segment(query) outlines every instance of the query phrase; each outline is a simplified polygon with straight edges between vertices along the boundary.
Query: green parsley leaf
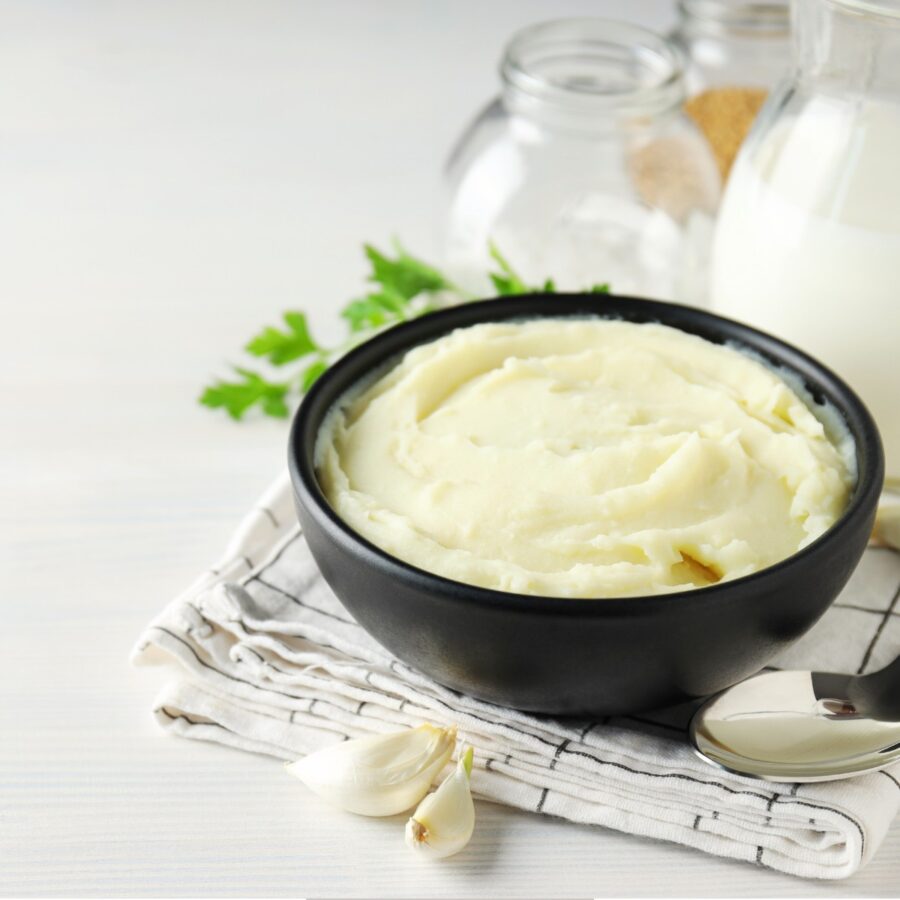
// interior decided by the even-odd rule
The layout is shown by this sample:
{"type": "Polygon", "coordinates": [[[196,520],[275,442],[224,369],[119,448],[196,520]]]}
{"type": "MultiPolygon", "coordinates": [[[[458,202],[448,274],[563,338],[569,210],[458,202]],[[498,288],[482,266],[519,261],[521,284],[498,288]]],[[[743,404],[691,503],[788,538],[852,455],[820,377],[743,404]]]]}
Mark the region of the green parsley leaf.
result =
{"type": "Polygon", "coordinates": [[[439,271],[409,254],[401,245],[396,243],[397,257],[391,260],[371,245],[365,244],[365,252],[372,266],[370,280],[380,285],[385,293],[404,301],[409,300],[421,293],[448,289],[452,286],[439,271]]]}
{"type": "Polygon", "coordinates": [[[265,395],[259,400],[263,412],[270,417],[279,418],[286,418],[289,414],[290,410],[283,396],[275,396],[265,395]]]}
{"type": "Polygon", "coordinates": [[[525,293],[524,286],[518,283],[513,279],[494,273],[490,273],[489,275],[498,296],[510,296],[525,293]]]}
{"type": "Polygon", "coordinates": [[[352,302],[341,311],[341,316],[346,319],[353,333],[365,330],[378,328],[387,323],[407,318],[409,314],[407,301],[386,290],[378,293],[373,293],[352,302]]]}
{"type": "Polygon", "coordinates": [[[280,366],[320,349],[309,333],[305,313],[290,311],[283,314],[283,318],[288,327],[289,331],[282,331],[272,327],[267,327],[250,341],[245,348],[250,354],[259,357],[266,357],[273,365],[280,366]]]}
{"type": "Polygon", "coordinates": [[[290,387],[289,383],[278,383],[270,382],[251,370],[236,367],[235,371],[241,376],[241,381],[228,381],[220,380],[206,388],[199,399],[200,403],[211,408],[224,408],[233,419],[240,420],[249,409],[258,404],[266,415],[282,418],[287,416],[289,411],[285,399],[290,387]]]}
{"type": "Polygon", "coordinates": [[[388,320],[388,315],[382,307],[368,298],[364,298],[352,301],[339,313],[347,322],[352,333],[378,328],[388,320]]]}
{"type": "Polygon", "coordinates": [[[301,389],[304,394],[310,389],[315,382],[328,368],[328,362],[322,358],[319,358],[304,370],[301,381],[301,389]]]}
{"type": "Polygon", "coordinates": [[[489,244],[489,252],[491,257],[500,267],[502,273],[488,273],[499,296],[506,296],[527,293],[529,289],[521,277],[515,271],[511,265],[501,253],[492,240],[489,244]]]}
{"type": "MultiPolygon", "coordinates": [[[[312,355],[300,372],[295,372],[288,382],[272,382],[252,370],[235,368],[241,380],[217,380],[204,390],[198,401],[209,408],[223,408],[233,419],[241,419],[247,411],[256,407],[265,415],[281,418],[289,415],[289,399],[298,393],[305,393],[326,370],[330,362],[378,330],[445,306],[449,295],[457,303],[475,299],[456,286],[438,270],[408,253],[399,243],[395,241],[396,257],[392,259],[372,246],[365,244],[365,252],[371,266],[369,281],[377,285],[377,289],[349,303],[340,313],[349,326],[350,336],[341,345],[331,348],[322,347],[310,336],[305,313],[290,310],[282,315],[288,330],[267,326],[246,345],[247,352],[276,366],[281,366],[312,355]]],[[[538,287],[529,286],[494,244],[490,243],[488,252],[500,271],[488,273],[499,296],[556,291],[555,281],[549,277],[538,287]]],[[[597,284],[588,289],[593,293],[608,293],[609,284],[597,284]]]]}
{"type": "Polygon", "coordinates": [[[510,263],[502,254],[496,244],[489,242],[489,252],[491,257],[500,267],[501,273],[489,273],[489,276],[495,287],[499,296],[517,295],[527,293],[556,293],[555,281],[551,278],[547,278],[541,286],[528,286],[520,274],[515,271],[510,263]]]}

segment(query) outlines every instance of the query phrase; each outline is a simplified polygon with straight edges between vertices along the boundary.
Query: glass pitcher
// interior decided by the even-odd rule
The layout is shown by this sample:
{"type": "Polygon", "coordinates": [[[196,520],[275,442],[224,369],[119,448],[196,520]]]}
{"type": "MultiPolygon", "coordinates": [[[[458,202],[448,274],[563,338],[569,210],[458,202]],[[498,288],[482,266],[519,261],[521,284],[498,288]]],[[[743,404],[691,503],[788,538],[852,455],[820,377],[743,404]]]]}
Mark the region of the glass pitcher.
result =
{"type": "Polygon", "coordinates": [[[608,282],[614,291],[697,302],[704,299],[714,211],[719,201],[719,176],[707,143],[684,113],[683,56],[669,41],[640,27],[599,19],[570,19],[532,25],[513,35],[501,64],[502,93],[475,118],[452,152],[446,170],[449,198],[444,236],[446,265],[458,283],[476,293],[492,290],[483,273],[489,268],[488,245],[492,240],[530,284],[539,284],[551,276],[559,289],[579,289],[598,282],[608,282]]]}
{"type": "Polygon", "coordinates": [[[886,448],[889,475],[900,475],[900,20],[900,4],[895,0],[795,0],[793,10],[795,73],[769,98],[737,159],[724,196],[715,235],[711,271],[711,297],[714,310],[769,331],[812,353],[847,380],[862,396],[878,422],[886,448]]]}

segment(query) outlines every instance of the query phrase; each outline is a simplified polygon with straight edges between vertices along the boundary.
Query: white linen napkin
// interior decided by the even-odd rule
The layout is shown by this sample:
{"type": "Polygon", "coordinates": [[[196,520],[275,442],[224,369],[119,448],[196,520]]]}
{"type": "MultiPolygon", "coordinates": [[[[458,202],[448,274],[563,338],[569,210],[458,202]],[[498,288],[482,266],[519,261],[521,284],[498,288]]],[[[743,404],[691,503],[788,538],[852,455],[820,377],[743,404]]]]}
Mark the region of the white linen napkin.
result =
{"type": "MultiPolygon", "coordinates": [[[[175,679],[164,688],[153,710],[161,726],[178,735],[215,742],[287,760],[346,738],[422,723],[458,724],[461,737],[476,748],[473,788],[478,796],[527,810],[667,840],[804,877],[841,878],[850,875],[874,855],[900,807],[900,767],[840,782],[809,784],[775,784],[726,774],[698,760],[684,740],[687,707],[640,716],[579,720],[534,716],[482,702],[443,687],[392,657],[351,618],[320,576],[296,520],[286,474],[274,484],[240,526],[221,562],[167,607],[142,635],[132,657],[137,664],[177,663],[175,679]]],[[[777,662],[780,667],[856,672],[877,670],[900,652],[900,554],[870,548],[846,590],[817,626],[777,662]]]]}

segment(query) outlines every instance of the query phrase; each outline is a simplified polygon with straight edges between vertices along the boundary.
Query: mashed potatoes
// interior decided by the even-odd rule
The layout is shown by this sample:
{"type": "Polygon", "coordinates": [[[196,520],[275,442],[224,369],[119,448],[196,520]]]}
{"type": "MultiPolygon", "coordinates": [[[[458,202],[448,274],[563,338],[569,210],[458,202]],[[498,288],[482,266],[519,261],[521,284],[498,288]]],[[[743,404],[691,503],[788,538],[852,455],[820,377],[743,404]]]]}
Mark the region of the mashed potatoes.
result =
{"type": "Polygon", "coordinates": [[[545,319],[465,328],[410,351],[388,373],[347,395],[326,418],[316,449],[319,482],[338,515],[370,542],[408,563],[450,579],[504,591],[567,597],[610,597],[671,592],[747,575],[785,558],[821,534],[842,512],[854,481],[853,447],[848,435],[827,434],[822,422],[778,375],[749,356],[665,326],[598,319],[545,319]]]}

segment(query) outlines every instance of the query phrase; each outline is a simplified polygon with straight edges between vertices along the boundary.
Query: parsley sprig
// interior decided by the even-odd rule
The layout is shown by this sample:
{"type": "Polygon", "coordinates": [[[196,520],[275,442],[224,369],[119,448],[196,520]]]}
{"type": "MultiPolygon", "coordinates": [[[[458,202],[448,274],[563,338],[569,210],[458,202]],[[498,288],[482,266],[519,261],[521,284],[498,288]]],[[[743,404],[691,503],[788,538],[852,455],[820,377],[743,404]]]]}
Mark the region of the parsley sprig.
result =
{"type": "MultiPolygon", "coordinates": [[[[296,363],[294,369],[284,380],[271,380],[259,372],[244,366],[234,366],[235,378],[217,380],[205,388],[198,401],[207,407],[224,410],[236,421],[255,408],[267,416],[282,418],[289,416],[291,403],[304,394],[336,358],[381,330],[446,306],[475,299],[456,285],[435,267],[413,256],[396,241],[393,259],[367,243],[363,248],[371,269],[368,278],[372,290],[349,303],[340,311],[349,329],[348,338],[338,346],[326,347],[317,342],[311,334],[305,313],[293,309],[282,314],[283,327],[266,326],[245,345],[244,349],[251,356],[264,361],[275,371],[296,363]]],[[[498,296],[556,292],[554,281],[548,278],[541,286],[528,286],[492,242],[489,253],[499,270],[488,273],[498,296]]],[[[590,287],[591,292],[608,292],[610,286],[603,284],[590,287]]]]}

